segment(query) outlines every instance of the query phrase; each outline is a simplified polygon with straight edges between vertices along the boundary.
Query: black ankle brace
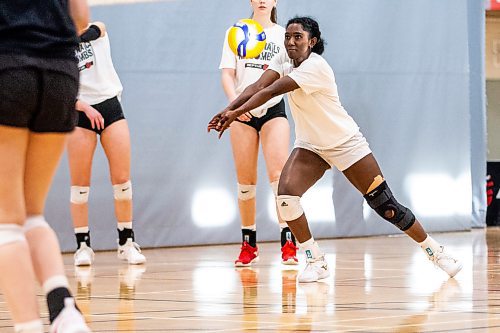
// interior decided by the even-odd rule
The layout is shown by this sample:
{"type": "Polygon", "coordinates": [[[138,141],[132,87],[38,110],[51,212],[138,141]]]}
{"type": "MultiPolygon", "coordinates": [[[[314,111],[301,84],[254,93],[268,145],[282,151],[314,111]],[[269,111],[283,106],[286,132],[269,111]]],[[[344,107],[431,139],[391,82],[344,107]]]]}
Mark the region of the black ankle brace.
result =
{"type": "Polygon", "coordinates": [[[119,245],[123,246],[126,242],[128,238],[131,238],[133,242],[134,241],[135,241],[133,229],[124,228],[124,230],[119,230],[118,228],[119,240],[119,245]]]}
{"type": "Polygon", "coordinates": [[[286,243],[288,241],[292,241],[293,244],[296,245],[296,241],[294,236],[289,227],[286,227],[282,229],[281,234],[281,246],[283,247],[286,243]]]}
{"type": "Polygon", "coordinates": [[[91,247],[90,238],[90,232],[86,232],[88,233],[76,233],[75,235],[77,244],[77,248],[78,250],[81,246],[81,243],[87,243],[85,244],[89,247],[91,247]]]}
{"type": "Polygon", "coordinates": [[[55,289],[48,293],[47,298],[47,306],[48,304],[50,322],[52,323],[64,308],[64,298],[72,297],[70,291],[64,287],[60,287],[55,289]]]}

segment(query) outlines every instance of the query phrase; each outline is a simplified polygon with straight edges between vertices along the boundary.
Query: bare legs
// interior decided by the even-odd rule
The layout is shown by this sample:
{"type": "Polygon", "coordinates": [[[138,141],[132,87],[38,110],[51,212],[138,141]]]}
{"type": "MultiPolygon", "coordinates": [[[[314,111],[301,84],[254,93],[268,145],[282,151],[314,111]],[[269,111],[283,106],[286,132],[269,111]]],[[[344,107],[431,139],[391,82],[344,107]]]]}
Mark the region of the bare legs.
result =
{"type": "Polygon", "coordinates": [[[6,268],[1,275],[0,284],[11,310],[13,319],[16,324],[29,322],[39,319],[34,282],[35,278],[45,287],[46,282],[56,277],[55,287],[67,287],[63,264],[57,239],[53,231],[45,222],[43,215],[46,198],[56,169],[63,151],[65,142],[65,134],[42,134],[30,133],[27,129],[23,129],[0,126],[0,223],[2,228],[8,225],[23,227],[25,235],[20,233],[27,241],[20,240],[4,243],[0,248],[0,265],[6,268]],[[30,223],[31,217],[38,217],[38,223],[30,223]],[[29,222],[24,226],[27,218],[29,222]]]}
{"type": "MultiPolygon", "coordinates": [[[[45,201],[54,175],[65,145],[66,135],[60,134],[30,134],[30,140],[26,156],[26,160],[24,184],[24,188],[26,204],[26,210],[28,218],[35,216],[43,216],[45,201]]],[[[57,238],[53,230],[50,228],[40,226],[29,229],[26,233],[26,237],[30,247],[33,264],[39,282],[42,284],[50,278],[54,276],[65,276],[63,263],[57,238]]]]}
{"type": "MultiPolygon", "coordinates": [[[[289,155],[289,142],[290,132],[288,120],[282,117],[277,117],[264,124],[261,130],[261,140],[262,148],[266,164],[266,168],[268,173],[269,181],[272,184],[279,181],[280,175],[289,155]]],[[[277,212],[278,219],[280,226],[286,225],[277,212]]]]}
{"type": "MultiPolygon", "coordinates": [[[[122,119],[114,123],[105,129],[101,136],[101,142],[109,163],[110,176],[112,185],[122,184],[130,180],[131,151],[130,142],[130,137],[128,125],[126,120],[122,119]]],[[[115,200],[115,214],[118,222],[132,222],[133,218],[133,214],[132,199],[122,200],[115,200]]]]}
{"type": "MultiPolygon", "coordinates": [[[[259,143],[259,135],[255,129],[247,125],[237,122],[231,123],[230,133],[232,148],[238,183],[246,185],[256,185],[257,179],[257,167],[259,143]]],[[[255,225],[256,203],[255,197],[247,200],[238,199],[238,203],[240,214],[242,227],[250,227],[255,225]]]]}
{"type": "MultiPolygon", "coordinates": [[[[369,154],[344,171],[343,173],[347,178],[362,194],[366,194],[375,177],[382,174],[377,162],[372,154],[369,154]]],[[[417,242],[421,242],[425,240],[427,234],[418,220],[415,221],[415,222],[405,233],[417,242]]]]}
{"type": "MultiPolygon", "coordinates": [[[[127,122],[123,119],[114,123],[105,129],[101,136],[101,142],[109,163],[111,182],[113,185],[122,184],[130,180],[130,136],[127,122]]],[[[92,162],[97,142],[97,136],[95,132],[85,129],[77,127],[74,132],[70,137],[68,144],[68,155],[70,167],[71,181],[72,186],[90,186],[92,162]]],[[[88,226],[88,203],[76,204],[71,202],[71,210],[73,219],[73,223],[75,228],[88,226]]],[[[118,222],[131,222],[133,218],[132,207],[132,199],[128,200],[115,200],[115,214],[118,222]]]]}
{"type": "MultiPolygon", "coordinates": [[[[79,186],[86,187],[90,186],[92,163],[93,157],[97,143],[97,134],[92,131],[78,127],[76,127],[73,133],[69,136],[67,148],[71,181],[71,186],[79,186]]],[[[74,228],[88,227],[88,202],[83,203],[71,203],[70,206],[74,228]]]]}
{"type": "MultiPolygon", "coordinates": [[[[324,160],[314,153],[308,150],[300,148],[295,148],[292,152],[282,172],[279,183],[278,191],[278,195],[289,195],[301,197],[307,190],[317,182],[330,167],[324,160]]],[[[312,237],[305,214],[302,214],[300,217],[292,221],[286,221],[299,243],[303,243],[312,237]]]]}
{"type": "MultiPolygon", "coordinates": [[[[3,126],[0,126],[0,221],[2,230],[9,225],[23,226],[26,218],[26,210],[24,198],[24,189],[23,184],[24,180],[25,158],[28,149],[29,139],[29,130],[3,126]]],[[[38,306],[36,299],[35,283],[35,275],[27,242],[14,238],[9,242],[4,242],[0,247],[0,266],[5,268],[0,276],[0,287],[7,301],[14,323],[23,323],[39,319],[38,306]]]]}

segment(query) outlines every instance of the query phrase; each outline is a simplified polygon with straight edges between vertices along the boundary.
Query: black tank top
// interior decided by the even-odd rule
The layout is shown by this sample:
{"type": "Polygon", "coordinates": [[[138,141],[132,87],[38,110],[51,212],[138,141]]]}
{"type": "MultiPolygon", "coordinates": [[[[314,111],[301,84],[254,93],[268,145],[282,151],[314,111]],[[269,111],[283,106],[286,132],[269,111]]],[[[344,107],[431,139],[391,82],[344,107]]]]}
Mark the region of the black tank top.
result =
{"type": "Polygon", "coordinates": [[[68,4],[68,0],[0,0],[0,54],[5,55],[20,55],[41,58],[75,59],[75,49],[78,43],[74,25],[69,13],[68,4]]]}

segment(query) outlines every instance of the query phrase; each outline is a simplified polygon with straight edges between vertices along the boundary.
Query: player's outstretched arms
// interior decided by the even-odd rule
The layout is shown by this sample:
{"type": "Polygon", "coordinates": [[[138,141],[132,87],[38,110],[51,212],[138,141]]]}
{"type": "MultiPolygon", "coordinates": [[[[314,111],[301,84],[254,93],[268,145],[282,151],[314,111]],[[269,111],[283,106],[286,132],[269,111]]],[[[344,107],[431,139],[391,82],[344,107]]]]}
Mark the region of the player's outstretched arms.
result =
{"type": "Polygon", "coordinates": [[[279,74],[272,70],[266,70],[256,82],[250,85],[246,88],[244,90],[232,103],[230,103],[227,109],[234,110],[241,106],[246,102],[253,96],[260,91],[266,88],[280,78],[279,74]]]}
{"type": "Polygon", "coordinates": [[[299,88],[298,84],[292,79],[286,76],[274,81],[267,87],[260,90],[249,98],[241,105],[235,109],[232,108],[233,103],[224,110],[215,115],[208,124],[208,131],[215,130],[219,132],[219,139],[223,133],[236,118],[249,111],[262,105],[272,98],[281,95],[299,88]]]}

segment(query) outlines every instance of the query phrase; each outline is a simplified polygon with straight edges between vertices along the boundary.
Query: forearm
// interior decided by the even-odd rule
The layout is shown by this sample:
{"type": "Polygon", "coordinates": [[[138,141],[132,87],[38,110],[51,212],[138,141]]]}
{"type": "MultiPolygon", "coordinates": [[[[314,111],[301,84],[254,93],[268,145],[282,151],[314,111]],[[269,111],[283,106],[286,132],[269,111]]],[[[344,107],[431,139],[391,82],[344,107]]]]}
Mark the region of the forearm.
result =
{"type": "Polygon", "coordinates": [[[244,102],[232,109],[239,116],[248,112],[264,104],[268,101],[274,97],[280,94],[274,94],[272,90],[268,89],[264,89],[254,93],[249,94],[248,98],[246,98],[244,102]]]}
{"type": "MultiPolygon", "coordinates": [[[[227,108],[227,109],[231,110],[235,110],[239,108],[252,98],[254,96],[258,93],[258,89],[255,83],[250,85],[244,90],[244,91],[231,102],[227,108]]],[[[254,108],[249,108],[248,111],[252,110],[254,108]]]]}
{"type": "Polygon", "coordinates": [[[75,104],[75,109],[80,112],[85,112],[90,106],[90,105],[80,100],[77,100],[75,104]]]}
{"type": "Polygon", "coordinates": [[[69,8],[69,13],[74,23],[78,35],[80,31],[86,28],[89,22],[89,9],[86,0],[70,0],[68,4],[69,8]]]}
{"type": "MultiPolygon", "coordinates": [[[[234,108],[229,108],[229,110],[233,110],[238,116],[254,109],[262,105],[274,97],[287,93],[299,88],[299,87],[295,81],[287,76],[283,77],[283,78],[276,80],[272,83],[265,86],[261,85],[257,82],[248,87],[237,99],[234,104],[234,108]]],[[[263,84],[267,84],[268,81],[263,84]]]]}

